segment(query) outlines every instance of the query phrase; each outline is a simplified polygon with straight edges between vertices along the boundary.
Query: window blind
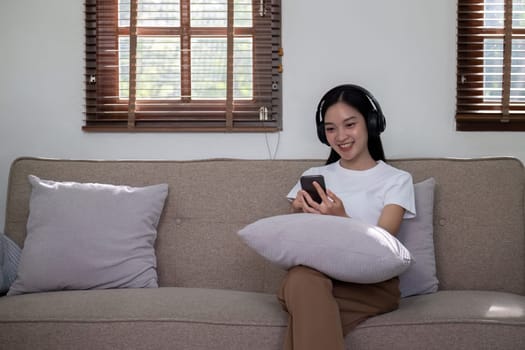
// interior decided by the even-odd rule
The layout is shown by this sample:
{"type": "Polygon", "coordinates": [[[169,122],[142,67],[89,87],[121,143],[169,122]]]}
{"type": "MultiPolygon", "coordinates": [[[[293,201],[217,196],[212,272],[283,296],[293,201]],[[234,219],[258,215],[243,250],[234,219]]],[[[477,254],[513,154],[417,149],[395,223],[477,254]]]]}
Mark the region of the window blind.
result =
{"type": "Polygon", "coordinates": [[[525,130],[525,0],[458,0],[457,57],[457,87],[456,120],[457,130],[466,131],[516,131],[525,130]]]}
{"type": "Polygon", "coordinates": [[[86,116],[83,130],[91,131],[281,131],[281,58],[282,54],[280,30],[280,0],[85,0],[86,32],[86,116]]]}

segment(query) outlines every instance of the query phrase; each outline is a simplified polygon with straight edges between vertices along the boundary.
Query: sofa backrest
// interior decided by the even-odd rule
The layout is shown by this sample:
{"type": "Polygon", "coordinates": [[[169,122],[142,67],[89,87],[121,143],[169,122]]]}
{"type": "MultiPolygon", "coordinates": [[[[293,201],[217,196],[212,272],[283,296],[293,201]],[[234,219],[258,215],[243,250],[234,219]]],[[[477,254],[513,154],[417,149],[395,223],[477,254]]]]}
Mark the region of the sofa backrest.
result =
{"type": "MultiPolygon", "coordinates": [[[[96,182],[140,186],[159,183],[169,183],[169,194],[159,226],[156,248],[160,286],[172,286],[222,288],[275,293],[284,272],[262,259],[240,240],[236,232],[247,224],[261,218],[290,212],[285,196],[305,169],[322,164],[322,160],[221,160],[183,161],[124,161],[58,160],[27,158],[19,158],[11,165],[7,197],[5,232],[22,246],[25,237],[30,189],[26,176],[33,174],[42,178],[60,181],[96,182]]],[[[435,196],[434,231],[437,266],[440,289],[466,289],[497,290],[525,294],[525,174],[522,162],[514,158],[462,159],[409,159],[391,160],[390,164],[410,172],[416,182],[433,176],[437,183],[435,196]]]]}

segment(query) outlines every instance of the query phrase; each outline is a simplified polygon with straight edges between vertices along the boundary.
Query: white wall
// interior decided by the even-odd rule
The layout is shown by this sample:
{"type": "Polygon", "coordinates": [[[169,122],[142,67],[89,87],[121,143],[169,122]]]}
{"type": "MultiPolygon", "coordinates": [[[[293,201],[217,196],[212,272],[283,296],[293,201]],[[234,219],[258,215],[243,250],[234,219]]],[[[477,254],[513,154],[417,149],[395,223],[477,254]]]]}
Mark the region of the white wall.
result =
{"type": "Polygon", "coordinates": [[[454,117],[455,89],[455,36],[456,0],[325,0],[320,7],[318,1],[282,0],[283,20],[284,73],[283,77],[284,129],[281,134],[229,134],[165,133],[157,134],[85,133],[81,131],[83,115],[83,0],[1,0],[0,9],[0,224],[4,221],[6,186],[10,163],[19,156],[37,156],[59,158],[96,158],[197,159],[214,157],[269,158],[274,152],[277,158],[325,158],[328,150],[316,140],[313,114],[320,95],[336,84],[347,82],[362,84],[374,93],[387,117],[388,126],[383,138],[387,157],[443,157],[514,156],[525,162],[525,138],[523,133],[463,133],[455,131],[454,117]]]}

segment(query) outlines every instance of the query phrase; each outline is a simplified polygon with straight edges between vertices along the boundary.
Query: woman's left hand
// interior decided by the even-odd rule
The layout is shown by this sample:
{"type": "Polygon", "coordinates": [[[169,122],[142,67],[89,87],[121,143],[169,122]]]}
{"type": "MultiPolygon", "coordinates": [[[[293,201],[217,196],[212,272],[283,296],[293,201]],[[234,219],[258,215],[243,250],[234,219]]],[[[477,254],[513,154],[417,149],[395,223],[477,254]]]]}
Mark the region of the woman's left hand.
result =
{"type": "Polygon", "coordinates": [[[344,205],[341,199],[331,191],[327,188],[326,194],[318,183],[314,182],[314,186],[316,189],[322,200],[320,204],[312,200],[310,196],[306,195],[307,206],[302,210],[306,212],[319,214],[326,215],[331,215],[336,216],[349,217],[345,210],[344,205]]]}

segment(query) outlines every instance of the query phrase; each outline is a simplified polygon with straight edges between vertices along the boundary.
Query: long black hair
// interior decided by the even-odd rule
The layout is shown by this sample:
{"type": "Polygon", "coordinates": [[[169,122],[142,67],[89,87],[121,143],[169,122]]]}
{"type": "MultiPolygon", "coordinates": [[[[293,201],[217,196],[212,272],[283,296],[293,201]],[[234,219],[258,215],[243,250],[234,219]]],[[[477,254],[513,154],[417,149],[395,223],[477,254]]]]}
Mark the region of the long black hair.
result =
{"type": "MultiPolygon", "coordinates": [[[[380,160],[385,161],[385,157],[383,148],[379,133],[370,132],[370,126],[369,118],[374,117],[373,113],[377,112],[375,107],[363,89],[353,85],[344,85],[339,88],[332,89],[321,101],[318,108],[316,119],[319,137],[322,142],[327,144],[324,132],[324,116],[329,107],[339,102],[342,102],[358,110],[364,117],[367,123],[368,137],[368,149],[373,159],[377,161],[380,160]]],[[[339,154],[331,147],[330,154],[325,164],[334,163],[340,159],[339,154]]]]}

